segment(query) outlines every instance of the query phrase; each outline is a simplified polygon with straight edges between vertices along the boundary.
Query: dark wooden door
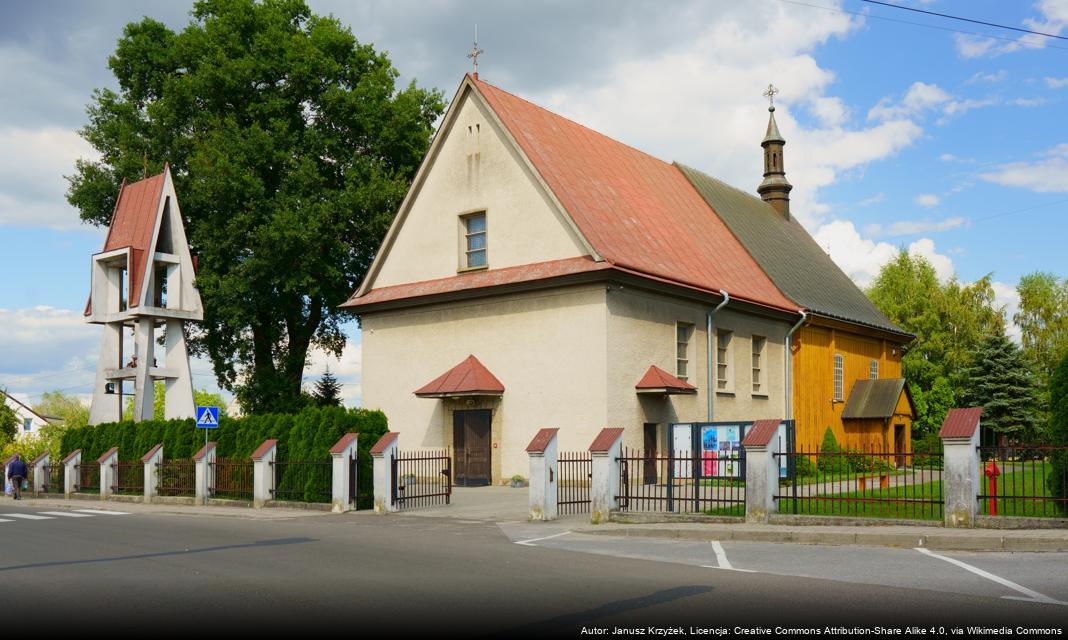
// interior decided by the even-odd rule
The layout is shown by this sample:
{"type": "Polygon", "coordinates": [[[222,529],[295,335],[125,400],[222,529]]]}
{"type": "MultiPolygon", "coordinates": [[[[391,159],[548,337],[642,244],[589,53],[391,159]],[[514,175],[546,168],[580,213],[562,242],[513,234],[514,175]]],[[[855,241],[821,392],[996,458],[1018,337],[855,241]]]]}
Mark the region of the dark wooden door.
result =
{"type": "Polygon", "coordinates": [[[657,481],[657,425],[654,423],[647,423],[643,425],[643,479],[645,484],[655,484],[657,481]]]}
{"type": "Polygon", "coordinates": [[[894,437],[895,435],[895,442],[894,446],[896,455],[896,465],[898,468],[902,468],[906,466],[907,462],[905,454],[907,449],[905,447],[906,443],[905,426],[898,423],[895,427],[894,437]]]}
{"type": "Polygon", "coordinates": [[[455,482],[456,486],[484,486],[491,484],[491,418],[492,414],[490,410],[454,411],[454,422],[455,482]]]}

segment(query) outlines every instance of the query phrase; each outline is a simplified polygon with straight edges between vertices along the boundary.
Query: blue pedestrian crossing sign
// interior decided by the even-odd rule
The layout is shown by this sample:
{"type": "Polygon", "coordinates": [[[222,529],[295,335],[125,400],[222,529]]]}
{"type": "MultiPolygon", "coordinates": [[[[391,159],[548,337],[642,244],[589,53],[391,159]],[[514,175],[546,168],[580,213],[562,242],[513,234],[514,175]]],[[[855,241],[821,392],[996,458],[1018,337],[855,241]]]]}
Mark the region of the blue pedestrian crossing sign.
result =
{"type": "Polygon", "coordinates": [[[196,427],[208,429],[218,428],[219,423],[218,421],[219,407],[215,406],[196,406],[196,427]]]}

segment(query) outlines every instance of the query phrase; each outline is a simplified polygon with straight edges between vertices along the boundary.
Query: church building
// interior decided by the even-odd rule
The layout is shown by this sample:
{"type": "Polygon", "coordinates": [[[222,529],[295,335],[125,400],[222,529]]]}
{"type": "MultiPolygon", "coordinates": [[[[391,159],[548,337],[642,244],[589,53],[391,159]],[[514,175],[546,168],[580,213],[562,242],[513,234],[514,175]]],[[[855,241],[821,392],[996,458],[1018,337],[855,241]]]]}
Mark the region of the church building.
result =
{"type": "Polygon", "coordinates": [[[603,426],[624,427],[624,446],[648,450],[669,448],[679,425],[796,418],[797,443],[811,450],[830,426],[844,446],[908,447],[911,408],[901,379],[900,357],[911,336],[891,325],[790,215],[781,138],[772,112],[765,141],[764,181],[754,197],[683,165],[667,163],[535,105],[477,78],[466,75],[362,285],[343,306],[358,316],[362,325],[363,406],[383,410],[404,449],[450,447],[457,484],[499,484],[528,471],[525,447],[540,427],[558,427],[560,450],[585,450],[603,426]],[[863,378],[868,386],[863,403],[854,403],[854,383],[863,378]]]}

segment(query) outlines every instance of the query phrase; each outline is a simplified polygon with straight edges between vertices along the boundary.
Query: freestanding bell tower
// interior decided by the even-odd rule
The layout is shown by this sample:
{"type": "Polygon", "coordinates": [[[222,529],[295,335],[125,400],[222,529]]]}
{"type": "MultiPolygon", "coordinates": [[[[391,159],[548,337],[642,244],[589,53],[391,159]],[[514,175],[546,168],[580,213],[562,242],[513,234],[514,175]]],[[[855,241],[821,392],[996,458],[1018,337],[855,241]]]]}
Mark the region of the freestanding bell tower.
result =
{"type": "Polygon", "coordinates": [[[165,165],[163,173],[121,187],[103,249],[91,258],[91,290],[85,313],[87,322],[104,326],[89,422],[95,424],[121,420],[124,398],[133,389],[135,421],[153,418],[155,381],[163,381],[165,386],[165,418],[192,418],[195,411],[190,367],[184,332],[184,323],[203,320],[203,306],[194,282],[194,265],[187,241],[169,166],[165,165]]]}

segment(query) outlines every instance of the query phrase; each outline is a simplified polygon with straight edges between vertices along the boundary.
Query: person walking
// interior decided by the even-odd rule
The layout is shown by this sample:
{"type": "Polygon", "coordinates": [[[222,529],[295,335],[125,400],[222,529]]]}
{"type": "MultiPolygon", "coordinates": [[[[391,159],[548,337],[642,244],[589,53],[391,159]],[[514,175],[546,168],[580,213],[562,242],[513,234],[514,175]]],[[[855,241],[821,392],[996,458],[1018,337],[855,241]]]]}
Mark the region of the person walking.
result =
{"type": "Polygon", "coordinates": [[[21,494],[22,482],[28,475],[28,469],[26,464],[21,458],[19,454],[15,454],[13,460],[7,465],[7,476],[12,485],[14,500],[21,500],[21,494]]]}

